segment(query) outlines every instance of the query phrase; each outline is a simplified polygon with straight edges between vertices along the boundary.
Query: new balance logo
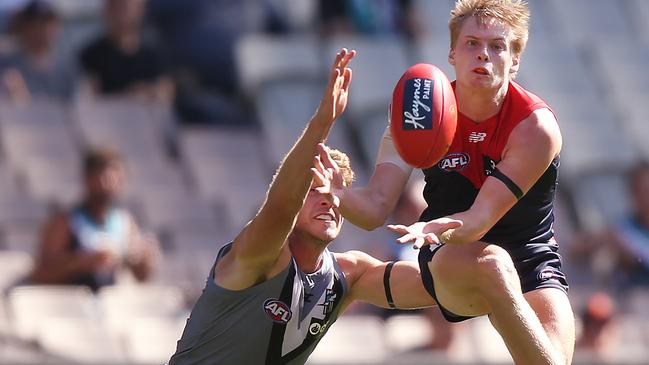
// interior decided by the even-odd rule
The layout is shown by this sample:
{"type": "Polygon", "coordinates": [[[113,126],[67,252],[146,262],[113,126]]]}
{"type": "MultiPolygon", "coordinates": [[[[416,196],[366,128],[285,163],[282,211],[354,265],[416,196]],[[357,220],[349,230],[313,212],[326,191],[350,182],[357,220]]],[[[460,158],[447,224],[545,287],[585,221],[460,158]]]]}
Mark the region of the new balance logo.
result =
{"type": "Polygon", "coordinates": [[[475,143],[479,142],[484,141],[485,138],[487,134],[483,132],[471,132],[469,136],[469,142],[475,143]]]}

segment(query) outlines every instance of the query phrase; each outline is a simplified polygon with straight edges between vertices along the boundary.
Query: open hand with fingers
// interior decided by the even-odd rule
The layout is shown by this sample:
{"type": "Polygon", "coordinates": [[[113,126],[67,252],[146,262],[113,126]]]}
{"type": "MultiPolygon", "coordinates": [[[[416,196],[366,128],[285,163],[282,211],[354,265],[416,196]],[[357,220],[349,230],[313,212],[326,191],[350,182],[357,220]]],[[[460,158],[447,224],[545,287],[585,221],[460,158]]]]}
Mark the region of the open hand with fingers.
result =
{"type": "Polygon", "coordinates": [[[327,194],[331,196],[334,206],[340,206],[340,199],[336,192],[343,188],[343,179],[339,167],[329,154],[329,148],[321,143],[318,146],[318,151],[319,155],[314,158],[314,165],[311,169],[314,179],[313,187],[321,194],[327,194]]]}
{"type": "Polygon", "coordinates": [[[344,111],[347,104],[349,87],[352,77],[352,70],[347,67],[352,58],[356,55],[356,51],[342,48],[337,54],[332,67],[328,84],[317,111],[317,115],[332,121],[339,117],[344,111]]]}
{"type": "Polygon", "coordinates": [[[443,217],[427,222],[418,222],[409,226],[401,225],[388,225],[387,229],[404,235],[397,239],[398,243],[402,244],[413,241],[413,248],[418,249],[425,245],[432,244],[440,244],[439,235],[450,229],[462,227],[463,221],[443,217]]]}

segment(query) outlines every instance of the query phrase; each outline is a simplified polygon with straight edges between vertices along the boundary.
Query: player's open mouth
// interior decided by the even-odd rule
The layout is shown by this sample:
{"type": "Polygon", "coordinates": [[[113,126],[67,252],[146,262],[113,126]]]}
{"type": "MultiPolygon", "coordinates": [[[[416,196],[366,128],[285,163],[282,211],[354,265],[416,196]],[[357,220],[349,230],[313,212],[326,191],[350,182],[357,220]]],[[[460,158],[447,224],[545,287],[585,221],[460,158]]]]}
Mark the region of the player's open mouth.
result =
{"type": "Polygon", "coordinates": [[[489,75],[489,73],[487,69],[482,67],[478,67],[473,69],[473,72],[482,75],[489,75]]]}
{"type": "Polygon", "coordinates": [[[316,216],[315,219],[319,220],[330,221],[335,221],[335,217],[331,214],[327,213],[323,213],[316,216]]]}

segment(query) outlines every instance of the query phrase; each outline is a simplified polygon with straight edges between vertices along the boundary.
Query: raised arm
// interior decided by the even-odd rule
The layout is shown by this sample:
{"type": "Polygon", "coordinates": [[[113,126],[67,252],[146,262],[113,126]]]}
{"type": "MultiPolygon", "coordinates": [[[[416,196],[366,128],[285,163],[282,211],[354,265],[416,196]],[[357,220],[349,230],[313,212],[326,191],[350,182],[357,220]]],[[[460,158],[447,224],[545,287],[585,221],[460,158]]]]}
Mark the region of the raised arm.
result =
{"type": "Polygon", "coordinates": [[[311,169],[314,159],[318,154],[317,145],[325,140],[333,123],[343,112],[347,103],[347,93],[353,72],[347,66],[356,53],[342,49],[337,55],[332,68],[330,78],[317,111],[294,146],[286,156],[275,176],[267,193],[266,199],[258,213],[235,239],[231,250],[218,264],[216,270],[218,284],[230,289],[243,289],[265,280],[275,267],[282,255],[288,256],[288,249],[285,244],[286,240],[294,225],[296,216],[301,208],[312,181],[311,169]]]}
{"type": "MultiPolygon", "coordinates": [[[[534,112],[514,129],[511,134],[501,160],[497,166],[498,170],[507,177],[525,194],[537,181],[560,151],[562,143],[561,135],[554,115],[547,109],[541,109],[534,112]]],[[[436,243],[440,241],[447,243],[464,243],[477,241],[497,223],[516,203],[517,199],[510,189],[500,180],[494,177],[489,177],[485,181],[470,209],[441,219],[455,219],[463,221],[464,225],[457,229],[441,230],[435,228],[424,222],[416,223],[410,227],[398,226],[392,226],[388,228],[405,235],[398,240],[403,243],[409,241],[418,241],[417,246],[425,240],[428,243],[436,243]]]]}
{"type": "Polygon", "coordinates": [[[367,186],[363,187],[346,189],[339,184],[335,186],[335,194],[341,198],[341,214],[353,224],[367,230],[373,230],[383,225],[390,214],[394,209],[407,183],[412,171],[411,167],[401,160],[393,144],[392,138],[387,127],[381,141],[374,171],[367,186]]]}

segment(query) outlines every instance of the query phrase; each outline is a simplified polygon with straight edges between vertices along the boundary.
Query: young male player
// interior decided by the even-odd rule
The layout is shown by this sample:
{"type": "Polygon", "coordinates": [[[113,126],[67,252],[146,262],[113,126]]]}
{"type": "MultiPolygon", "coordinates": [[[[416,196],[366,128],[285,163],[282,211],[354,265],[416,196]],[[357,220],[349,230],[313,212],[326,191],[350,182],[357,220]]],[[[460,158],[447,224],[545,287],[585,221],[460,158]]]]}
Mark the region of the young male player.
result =
{"type": "MultiPolygon", "coordinates": [[[[553,233],[553,208],[562,140],[556,118],[545,102],[513,81],[528,37],[529,9],[522,0],[457,0],[449,23],[451,43],[448,59],[455,69],[457,79],[453,84],[459,112],[457,131],[449,151],[439,164],[425,170],[424,196],[428,204],[418,223],[408,226],[390,226],[402,235],[400,242],[414,241],[416,249],[424,244],[443,243],[421,248],[419,257],[424,285],[437,302],[447,320],[455,322],[486,314],[502,336],[516,364],[571,364],[575,339],[574,318],[567,296],[567,285],[553,233]],[[464,223],[460,228],[448,229],[439,225],[450,219],[460,220],[464,223]],[[460,163],[445,163],[452,160],[460,163]]],[[[405,186],[412,169],[400,159],[393,145],[388,128],[381,145],[374,172],[367,187],[355,189],[340,188],[342,214],[356,225],[371,229],[383,224],[405,186]]]]}
{"type": "MultiPolygon", "coordinates": [[[[339,208],[339,199],[331,193],[332,170],[323,168],[322,161],[336,169],[340,184],[348,186],[354,176],[345,155],[322,145],[335,119],[342,114],[346,106],[348,89],[352,74],[347,65],[356,52],[343,49],[338,53],[331,72],[331,77],[317,112],[281,165],[268,191],[266,199],[258,213],[232,242],[221,249],[203,292],[194,307],[169,365],[192,364],[303,364],[327,330],[348,304],[357,299],[385,307],[413,308],[434,305],[421,283],[419,267],[415,262],[384,263],[361,252],[330,253],[326,247],[339,233],[343,220],[339,208]]],[[[460,226],[459,221],[442,224],[446,229],[460,226]]]]}

